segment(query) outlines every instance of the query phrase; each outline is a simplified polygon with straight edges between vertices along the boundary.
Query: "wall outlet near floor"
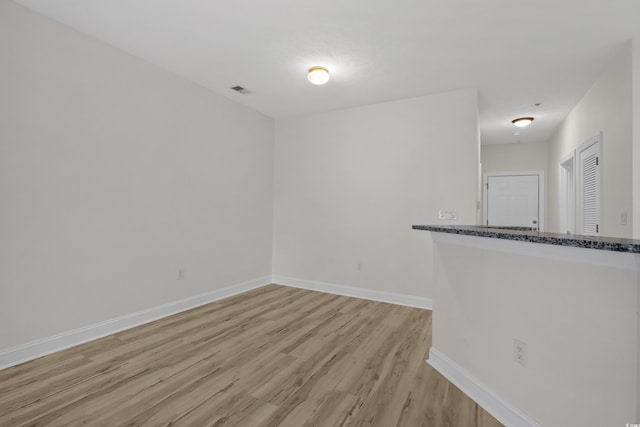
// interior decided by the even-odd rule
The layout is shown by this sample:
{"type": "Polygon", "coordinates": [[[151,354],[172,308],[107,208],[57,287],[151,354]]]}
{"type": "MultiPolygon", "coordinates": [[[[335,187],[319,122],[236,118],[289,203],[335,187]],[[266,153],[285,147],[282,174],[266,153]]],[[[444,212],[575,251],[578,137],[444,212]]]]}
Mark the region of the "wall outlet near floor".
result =
{"type": "Polygon", "coordinates": [[[438,219],[441,220],[456,220],[457,218],[457,211],[455,210],[439,210],[438,213],[438,219]]]}
{"type": "Polygon", "coordinates": [[[186,271],[185,268],[179,268],[177,274],[177,279],[180,280],[184,280],[186,271]]]}
{"type": "Polygon", "coordinates": [[[526,343],[516,339],[514,339],[513,354],[513,358],[515,362],[521,365],[526,367],[527,359],[526,343]]]}
{"type": "Polygon", "coordinates": [[[363,272],[363,264],[364,263],[360,262],[358,263],[357,263],[356,267],[358,272],[363,272]]]}

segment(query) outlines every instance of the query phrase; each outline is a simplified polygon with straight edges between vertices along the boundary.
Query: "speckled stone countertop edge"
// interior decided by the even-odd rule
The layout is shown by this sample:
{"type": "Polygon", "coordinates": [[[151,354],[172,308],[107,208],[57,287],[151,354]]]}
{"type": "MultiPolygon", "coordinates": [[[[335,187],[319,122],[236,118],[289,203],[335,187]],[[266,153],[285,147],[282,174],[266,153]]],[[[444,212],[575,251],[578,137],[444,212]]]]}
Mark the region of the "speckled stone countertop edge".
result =
{"type": "Polygon", "coordinates": [[[526,242],[592,249],[628,253],[640,253],[640,240],[617,238],[599,237],[549,233],[535,231],[511,230],[503,228],[493,228],[481,226],[426,225],[413,225],[412,228],[418,230],[483,237],[526,242]]]}

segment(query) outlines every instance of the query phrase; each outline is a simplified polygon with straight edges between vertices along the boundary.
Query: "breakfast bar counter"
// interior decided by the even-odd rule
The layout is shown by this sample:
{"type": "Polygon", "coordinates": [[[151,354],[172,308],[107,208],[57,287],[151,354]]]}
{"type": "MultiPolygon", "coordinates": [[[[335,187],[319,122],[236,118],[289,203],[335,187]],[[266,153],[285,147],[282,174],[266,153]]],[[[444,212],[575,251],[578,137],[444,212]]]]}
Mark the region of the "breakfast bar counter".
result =
{"type": "Polygon", "coordinates": [[[525,229],[509,229],[468,226],[414,225],[413,229],[429,231],[433,242],[433,340],[428,362],[506,426],[551,426],[574,425],[588,426],[623,425],[640,422],[640,322],[638,314],[640,299],[640,244],[638,240],[543,233],[525,229]]]}
{"type": "Polygon", "coordinates": [[[620,238],[586,236],[570,234],[565,234],[541,232],[525,227],[498,227],[476,226],[453,226],[431,225],[414,225],[412,229],[452,234],[502,239],[507,240],[563,246],[603,250],[619,252],[640,253],[640,240],[620,238]]]}

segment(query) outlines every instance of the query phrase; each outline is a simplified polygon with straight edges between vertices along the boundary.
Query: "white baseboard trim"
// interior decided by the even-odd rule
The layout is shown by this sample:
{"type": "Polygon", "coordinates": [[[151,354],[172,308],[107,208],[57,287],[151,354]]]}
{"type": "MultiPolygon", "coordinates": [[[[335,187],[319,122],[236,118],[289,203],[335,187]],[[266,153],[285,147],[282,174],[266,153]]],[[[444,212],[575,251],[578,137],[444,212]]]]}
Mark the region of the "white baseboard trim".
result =
{"type": "Polygon", "coordinates": [[[488,388],[453,361],[432,346],[429,352],[429,359],[426,361],[451,382],[500,422],[507,427],[540,427],[542,426],[488,388]]]}
{"type": "Polygon", "coordinates": [[[106,336],[137,326],[209,303],[264,286],[271,283],[271,276],[263,277],[183,299],[83,327],[6,349],[0,349],[0,370],[49,354],[106,336]]]}
{"type": "Polygon", "coordinates": [[[371,290],[355,287],[327,283],[274,275],[271,281],[276,284],[315,291],[332,294],[352,297],[418,308],[432,310],[432,300],[428,298],[414,296],[403,294],[381,291],[371,290]]]}

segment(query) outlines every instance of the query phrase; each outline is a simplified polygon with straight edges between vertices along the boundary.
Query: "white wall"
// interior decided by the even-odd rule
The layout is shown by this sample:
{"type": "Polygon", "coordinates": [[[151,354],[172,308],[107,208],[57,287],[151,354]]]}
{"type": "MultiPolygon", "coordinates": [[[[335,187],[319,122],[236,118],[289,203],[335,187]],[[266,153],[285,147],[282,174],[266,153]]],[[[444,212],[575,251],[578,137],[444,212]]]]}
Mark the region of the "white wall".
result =
{"type": "Polygon", "coordinates": [[[632,68],[633,118],[633,200],[633,237],[640,240],[640,39],[636,39],[632,41],[633,50],[632,54],[633,60],[632,68]]]}
{"type": "Polygon", "coordinates": [[[576,425],[593,427],[623,425],[637,418],[638,391],[636,385],[638,366],[638,284],[640,280],[640,255],[526,243],[484,238],[440,234],[450,241],[434,243],[434,269],[435,279],[433,325],[433,347],[450,359],[488,390],[544,426],[576,425]],[[513,361],[513,339],[526,342],[526,367],[513,361]]]}
{"type": "Polygon", "coordinates": [[[459,224],[475,224],[478,164],[477,94],[474,89],[453,92],[332,112],[276,122],[274,251],[273,270],[275,275],[429,298],[431,294],[431,246],[425,234],[411,230],[412,224],[438,224],[438,209],[456,209],[459,224]],[[362,263],[362,273],[356,266],[362,263]]]}
{"type": "Polygon", "coordinates": [[[481,160],[483,173],[494,172],[523,171],[544,170],[546,175],[548,162],[548,143],[543,142],[541,143],[529,143],[523,144],[519,143],[505,144],[483,144],[481,150],[481,160]]]}
{"type": "MultiPolygon", "coordinates": [[[[633,204],[633,239],[640,239],[640,39],[636,39],[632,41],[632,56],[633,60],[632,69],[633,111],[633,204]]],[[[638,340],[638,374],[637,379],[638,401],[637,405],[638,411],[636,419],[640,419],[640,340],[638,340]]],[[[638,314],[638,329],[640,332],[640,311],[638,314]]],[[[640,292],[638,292],[638,307],[640,307],[640,292]]]]}
{"type": "Polygon", "coordinates": [[[633,228],[632,195],[633,174],[632,169],[632,126],[631,43],[626,43],[619,54],[569,114],[549,142],[549,163],[548,198],[549,202],[547,230],[560,232],[560,222],[559,163],[573,150],[602,131],[603,135],[602,154],[602,195],[601,204],[603,208],[601,234],[606,236],[623,237],[631,237],[633,228]],[[621,212],[626,212],[629,220],[627,226],[620,225],[620,216],[621,212]]]}
{"type": "Polygon", "coordinates": [[[0,349],[259,277],[271,273],[273,121],[147,63],[6,1],[1,1],[0,14],[0,206],[0,349]],[[177,281],[178,267],[186,268],[186,280],[177,281]]]}

